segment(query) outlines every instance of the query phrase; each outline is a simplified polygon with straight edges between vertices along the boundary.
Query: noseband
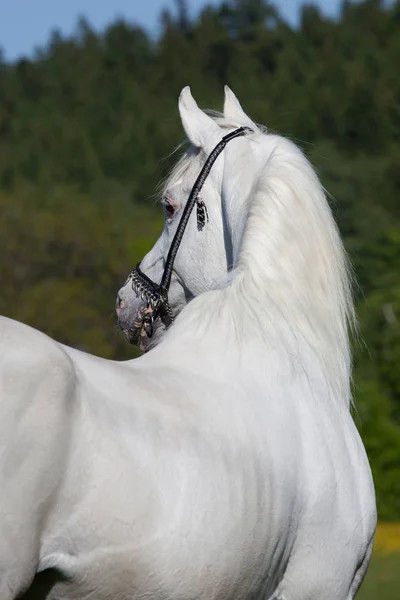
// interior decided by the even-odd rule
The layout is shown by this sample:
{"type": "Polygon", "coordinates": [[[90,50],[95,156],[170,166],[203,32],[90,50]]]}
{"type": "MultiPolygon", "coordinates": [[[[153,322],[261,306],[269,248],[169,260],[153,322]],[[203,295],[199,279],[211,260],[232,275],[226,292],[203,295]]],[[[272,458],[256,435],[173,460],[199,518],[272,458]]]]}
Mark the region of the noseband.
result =
{"type": "Polygon", "coordinates": [[[144,315],[143,325],[148,337],[153,335],[153,322],[159,316],[166,328],[172,323],[173,317],[168,298],[168,293],[171,281],[174,262],[194,205],[197,203],[197,221],[199,230],[203,229],[208,218],[208,214],[205,204],[198,197],[201,190],[217,158],[225,148],[228,142],[247,133],[253,131],[249,128],[241,127],[224,136],[211,152],[199,174],[190,193],[168,253],[164,270],[160,284],[156,283],[143,273],[139,263],[129,276],[127,282],[131,279],[133,289],[138,297],[147,302],[148,312],[144,315]]]}

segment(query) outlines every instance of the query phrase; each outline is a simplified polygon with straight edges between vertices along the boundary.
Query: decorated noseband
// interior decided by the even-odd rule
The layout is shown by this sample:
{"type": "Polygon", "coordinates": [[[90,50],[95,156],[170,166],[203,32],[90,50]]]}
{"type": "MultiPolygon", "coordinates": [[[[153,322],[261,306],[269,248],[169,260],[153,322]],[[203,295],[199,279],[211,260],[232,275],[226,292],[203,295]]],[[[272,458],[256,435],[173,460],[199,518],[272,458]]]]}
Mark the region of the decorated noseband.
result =
{"type": "Polygon", "coordinates": [[[126,283],[131,280],[132,288],[138,297],[147,302],[148,311],[143,318],[143,326],[149,338],[153,333],[153,322],[159,316],[166,328],[172,323],[173,319],[172,311],[168,301],[168,293],[171,281],[174,262],[194,205],[197,204],[197,219],[198,229],[202,230],[208,220],[208,212],[205,204],[198,196],[209,174],[214,163],[229,141],[253,131],[246,127],[241,127],[224,136],[211,152],[199,174],[190,193],[168,253],[164,270],[160,284],[154,283],[140,268],[139,262],[129,276],[126,283]]]}

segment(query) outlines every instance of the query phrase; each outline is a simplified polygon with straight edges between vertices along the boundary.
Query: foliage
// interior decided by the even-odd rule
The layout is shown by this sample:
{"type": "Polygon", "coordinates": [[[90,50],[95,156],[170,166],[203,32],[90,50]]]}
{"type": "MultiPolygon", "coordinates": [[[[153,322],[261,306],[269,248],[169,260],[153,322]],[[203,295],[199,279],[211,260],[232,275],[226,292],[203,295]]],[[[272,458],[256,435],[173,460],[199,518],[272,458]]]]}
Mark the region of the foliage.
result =
{"type": "Polygon", "coordinates": [[[160,227],[160,221],[145,207],[135,207],[132,202],[114,192],[112,197],[92,196],[66,189],[53,189],[48,197],[45,192],[37,190],[23,190],[0,196],[0,238],[5,247],[0,264],[0,279],[2,283],[0,298],[0,312],[38,328],[61,342],[110,358],[132,356],[126,343],[116,330],[113,312],[113,300],[119,287],[139,256],[147,252],[160,227]]]}
{"type": "Polygon", "coordinates": [[[400,518],[400,168],[400,1],[386,5],[382,0],[344,1],[340,18],[336,22],[323,17],[316,6],[303,6],[300,26],[294,30],[282,18],[277,7],[263,0],[232,0],[215,7],[207,6],[195,21],[189,18],[184,0],[179,1],[177,13],[163,12],[161,36],[156,41],[134,24],[117,21],[98,34],[82,19],[71,39],[54,32],[45,48],[39,49],[34,57],[9,64],[0,58],[0,312],[36,326],[62,342],[111,358],[128,358],[133,352],[115,332],[111,316],[115,295],[130,269],[152,244],[161,226],[160,213],[151,198],[156,182],[168,171],[172,158],[162,159],[182,140],[175,102],[181,88],[189,83],[202,107],[221,105],[222,84],[229,83],[252,118],[291,137],[306,150],[332,197],[332,205],[358,278],[357,300],[361,337],[355,344],[355,374],[356,418],[372,464],[381,519],[400,518]]]}

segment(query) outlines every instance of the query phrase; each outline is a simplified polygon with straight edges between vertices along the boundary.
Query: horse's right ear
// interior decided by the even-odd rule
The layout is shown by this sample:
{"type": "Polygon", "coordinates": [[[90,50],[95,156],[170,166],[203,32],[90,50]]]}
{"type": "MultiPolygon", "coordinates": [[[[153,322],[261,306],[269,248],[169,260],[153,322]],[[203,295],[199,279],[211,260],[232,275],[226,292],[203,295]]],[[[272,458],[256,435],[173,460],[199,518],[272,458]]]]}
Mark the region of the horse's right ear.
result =
{"type": "Polygon", "coordinates": [[[179,98],[179,111],[183,127],[188,138],[191,143],[198,148],[202,148],[208,153],[221,138],[221,130],[214,120],[203,112],[198,106],[191,94],[190,87],[186,86],[182,91],[179,98]]]}
{"type": "Polygon", "coordinates": [[[235,124],[248,127],[253,130],[253,131],[257,129],[255,124],[246,114],[243,110],[237,98],[231,89],[225,84],[224,92],[225,90],[224,113],[224,117],[227,119],[231,119],[235,124]]]}

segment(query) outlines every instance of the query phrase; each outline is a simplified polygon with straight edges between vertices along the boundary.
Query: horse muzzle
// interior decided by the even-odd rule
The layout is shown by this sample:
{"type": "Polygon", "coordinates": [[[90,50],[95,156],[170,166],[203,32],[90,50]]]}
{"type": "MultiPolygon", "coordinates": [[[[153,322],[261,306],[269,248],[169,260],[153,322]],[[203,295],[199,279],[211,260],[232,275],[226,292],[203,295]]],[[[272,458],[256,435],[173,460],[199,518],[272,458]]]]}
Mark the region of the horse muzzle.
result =
{"type": "Polygon", "coordinates": [[[152,339],[156,328],[153,317],[153,308],[145,301],[143,301],[135,295],[124,289],[125,285],[117,294],[116,303],[116,312],[119,326],[128,342],[139,347],[143,351],[149,350],[154,344],[152,339]]]}

